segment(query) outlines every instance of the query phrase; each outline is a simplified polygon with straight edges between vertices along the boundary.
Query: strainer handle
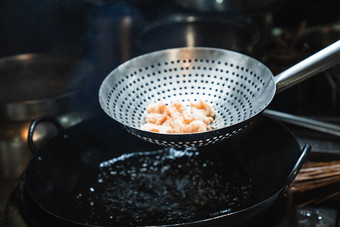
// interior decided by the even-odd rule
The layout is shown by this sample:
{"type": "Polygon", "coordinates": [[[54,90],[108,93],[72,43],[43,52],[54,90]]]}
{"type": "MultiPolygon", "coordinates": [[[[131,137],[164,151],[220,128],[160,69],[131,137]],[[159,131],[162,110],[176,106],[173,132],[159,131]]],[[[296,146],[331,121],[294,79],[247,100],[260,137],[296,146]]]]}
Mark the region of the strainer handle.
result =
{"type": "Polygon", "coordinates": [[[325,48],[311,56],[291,67],[274,77],[274,80],[276,84],[276,94],[292,86],[321,72],[326,70],[339,63],[340,63],[340,39],[338,41],[325,48]]]}

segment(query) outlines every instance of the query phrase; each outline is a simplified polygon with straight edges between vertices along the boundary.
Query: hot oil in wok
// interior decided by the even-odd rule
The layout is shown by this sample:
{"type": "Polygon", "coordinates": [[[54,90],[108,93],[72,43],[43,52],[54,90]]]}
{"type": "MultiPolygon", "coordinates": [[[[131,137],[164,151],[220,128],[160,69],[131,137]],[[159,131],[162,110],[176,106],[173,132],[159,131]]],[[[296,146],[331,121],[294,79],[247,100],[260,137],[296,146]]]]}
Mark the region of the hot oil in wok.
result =
{"type": "Polygon", "coordinates": [[[226,157],[208,154],[191,148],[179,151],[172,148],[167,148],[157,151],[126,154],[100,164],[98,177],[96,183],[87,187],[76,195],[75,209],[87,213],[90,219],[98,225],[120,225],[124,226],[131,225],[148,225],[171,224],[188,222],[216,216],[249,207],[252,202],[254,183],[248,171],[242,169],[226,157]]]}

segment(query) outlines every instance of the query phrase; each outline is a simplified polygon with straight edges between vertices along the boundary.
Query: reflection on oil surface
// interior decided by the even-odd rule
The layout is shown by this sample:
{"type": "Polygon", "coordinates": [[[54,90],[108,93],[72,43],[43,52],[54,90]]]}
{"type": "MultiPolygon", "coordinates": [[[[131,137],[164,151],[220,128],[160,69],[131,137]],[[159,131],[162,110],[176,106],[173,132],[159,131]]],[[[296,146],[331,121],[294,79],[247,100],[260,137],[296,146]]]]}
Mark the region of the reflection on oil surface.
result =
{"type": "Polygon", "coordinates": [[[220,215],[247,207],[251,204],[254,182],[249,172],[241,169],[225,157],[210,154],[191,148],[184,150],[176,150],[172,148],[165,148],[158,151],[129,153],[101,163],[99,167],[97,182],[85,187],[75,195],[76,199],[75,209],[81,213],[88,214],[90,219],[96,224],[129,225],[152,225],[180,223],[193,221],[220,215]]]}

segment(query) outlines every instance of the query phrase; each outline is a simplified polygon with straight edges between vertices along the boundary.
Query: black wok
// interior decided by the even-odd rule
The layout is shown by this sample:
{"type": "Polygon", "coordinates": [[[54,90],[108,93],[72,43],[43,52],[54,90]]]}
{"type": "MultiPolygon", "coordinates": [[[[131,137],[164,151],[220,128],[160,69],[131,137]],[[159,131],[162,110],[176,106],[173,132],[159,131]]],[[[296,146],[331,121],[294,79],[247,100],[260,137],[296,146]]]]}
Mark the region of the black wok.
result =
{"type": "Polygon", "coordinates": [[[106,117],[102,116],[79,124],[66,130],[62,129],[57,122],[53,122],[61,132],[37,151],[32,141],[35,127],[42,121],[50,121],[50,118],[40,118],[33,122],[30,127],[28,143],[34,154],[25,173],[25,189],[31,200],[47,215],[51,217],[50,226],[66,225],[70,226],[85,225],[93,226],[128,225],[203,226],[220,225],[241,226],[263,215],[283,195],[301,167],[310,148],[308,144],[301,150],[294,136],[283,126],[275,121],[262,117],[234,138],[217,144],[193,150],[180,151],[155,145],[136,138],[128,133],[119,124],[115,124],[106,117]]]}

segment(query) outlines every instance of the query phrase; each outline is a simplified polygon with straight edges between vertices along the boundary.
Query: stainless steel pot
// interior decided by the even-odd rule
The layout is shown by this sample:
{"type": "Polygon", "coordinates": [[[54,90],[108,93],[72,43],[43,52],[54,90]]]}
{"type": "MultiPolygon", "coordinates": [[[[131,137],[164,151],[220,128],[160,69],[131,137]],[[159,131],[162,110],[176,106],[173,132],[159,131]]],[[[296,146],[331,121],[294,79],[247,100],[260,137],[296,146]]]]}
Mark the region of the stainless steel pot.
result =
{"type": "MultiPolygon", "coordinates": [[[[56,117],[67,127],[81,121],[88,114],[86,104],[89,100],[79,101],[84,94],[92,76],[92,69],[91,65],[80,62],[73,58],[68,56],[49,54],[21,54],[0,59],[0,152],[0,178],[15,178],[19,177],[26,167],[31,157],[31,153],[28,148],[27,143],[27,132],[30,122],[37,117],[45,115],[56,117]]],[[[34,139],[38,142],[52,134],[54,128],[47,125],[42,125],[39,130],[34,139]]]]}
{"type": "Polygon", "coordinates": [[[160,18],[156,21],[149,23],[141,33],[141,48],[144,53],[165,49],[183,47],[213,47],[231,50],[252,55],[261,47],[263,36],[257,27],[259,25],[244,18],[237,18],[219,17],[208,15],[186,14],[171,14],[160,18]]]}
{"type": "Polygon", "coordinates": [[[48,115],[57,116],[65,113],[75,108],[74,104],[78,93],[89,83],[89,74],[91,70],[90,65],[86,64],[81,64],[74,58],[67,56],[51,54],[23,54],[0,59],[0,120],[9,121],[20,121],[31,120],[43,115],[48,115]]]}
{"type": "Polygon", "coordinates": [[[206,12],[224,12],[241,13],[239,12],[246,13],[256,13],[273,10],[279,6],[287,0],[260,0],[256,1],[242,0],[185,0],[187,1],[180,0],[176,0],[176,3],[184,8],[192,10],[196,10],[206,12]]]}

